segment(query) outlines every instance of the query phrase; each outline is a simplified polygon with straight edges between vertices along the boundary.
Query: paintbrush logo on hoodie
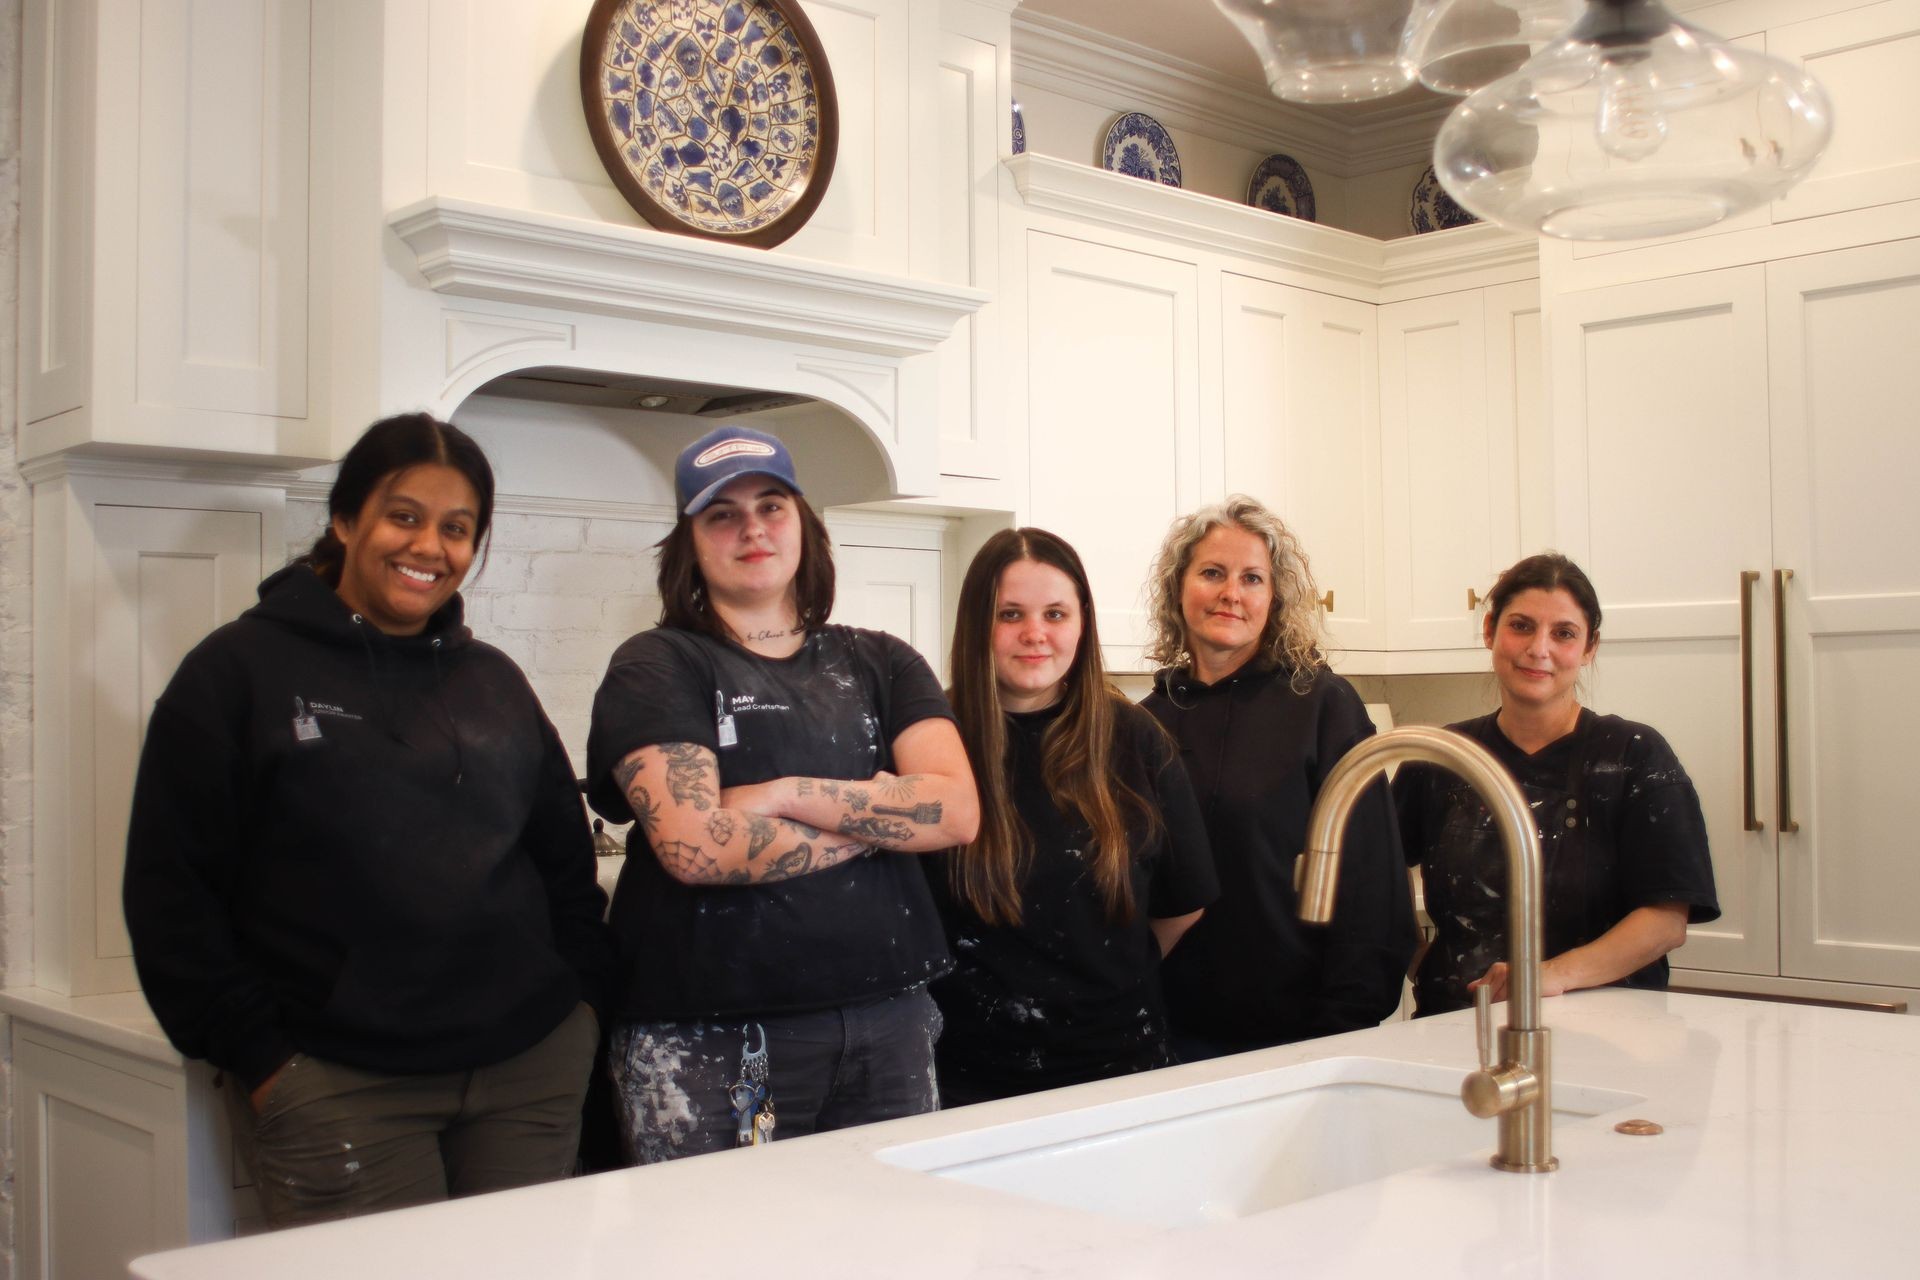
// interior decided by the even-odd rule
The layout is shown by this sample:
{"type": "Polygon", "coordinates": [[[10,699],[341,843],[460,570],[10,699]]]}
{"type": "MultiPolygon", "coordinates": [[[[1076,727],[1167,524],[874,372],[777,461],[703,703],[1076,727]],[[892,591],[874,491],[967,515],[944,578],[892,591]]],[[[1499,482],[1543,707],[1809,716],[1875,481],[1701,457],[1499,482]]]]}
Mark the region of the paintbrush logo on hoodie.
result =
{"type": "Polygon", "coordinates": [[[316,701],[310,702],[296,695],[293,700],[295,713],[292,719],[292,729],[297,742],[307,742],[320,739],[322,735],[317,716],[324,715],[357,721],[363,718],[331,703],[316,701]]]}

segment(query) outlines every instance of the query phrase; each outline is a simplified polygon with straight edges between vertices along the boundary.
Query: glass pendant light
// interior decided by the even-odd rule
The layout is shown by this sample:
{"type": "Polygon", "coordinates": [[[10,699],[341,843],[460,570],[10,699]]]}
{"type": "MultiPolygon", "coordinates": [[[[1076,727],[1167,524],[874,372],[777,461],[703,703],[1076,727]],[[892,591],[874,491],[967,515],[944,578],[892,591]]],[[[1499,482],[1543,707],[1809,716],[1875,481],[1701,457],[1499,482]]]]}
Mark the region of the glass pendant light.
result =
{"type": "Polygon", "coordinates": [[[1414,66],[1402,47],[1413,0],[1214,0],[1215,6],[1237,26],[1260,58],[1272,92],[1285,100],[1312,103],[1357,101],[1387,96],[1408,88],[1414,81],[1414,66]]]}
{"type": "Polygon", "coordinates": [[[1570,240],[1616,240],[1670,235],[1701,228],[1781,195],[1807,173],[1831,140],[1831,107],[1823,89],[1801,69],[1784,61],[1730,46],[1673,17],[1657,0],[1589,0],[1585,15],[1517,71],[1469,95],[1444,123],[1435,146],[1435,167],[1445,189],[1469,212],[1512,228],[1570,240]]]}
{"type": "Polygon", "coordinates": [[[1420,0],[1408,25],[1407,50],[1423,85],[1438,92],[1465,95],[1518,69],[1529,56],[1557,37],[1585,10],[1583,0],[1420,0]]]}

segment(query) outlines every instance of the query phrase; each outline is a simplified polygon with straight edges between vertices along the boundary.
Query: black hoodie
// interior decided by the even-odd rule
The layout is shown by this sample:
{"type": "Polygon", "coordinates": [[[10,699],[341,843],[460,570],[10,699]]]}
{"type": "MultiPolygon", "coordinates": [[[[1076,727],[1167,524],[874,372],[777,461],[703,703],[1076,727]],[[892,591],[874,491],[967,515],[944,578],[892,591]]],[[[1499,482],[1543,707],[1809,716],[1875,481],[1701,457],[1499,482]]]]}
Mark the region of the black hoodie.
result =
{"type": "Polygon", "coordinates": [[[311,569],[296,563],[261,583],[259,604],[203,641],[185,659],[154,707],[140,762],[129,831],[123,900],[139,975],[151,1007],[176,1047],[257,1085],[297,1050],[369,1070],[404,1074],[469,1069],[508,1059],[546,1037],[583,998],[597,1004],[609,957],[590,835],[565,751],[522,673],[503,653],[470,637],[457,595],[414,637],[387,636],[353,612],[311,569]]]}
{"type": "Polygon", "coordinates": [[[1308,812],[1333,764],[1374,730],[1359,697],[1344,679],[1321,667],[1303,694],[1291,686],[1292,669],[1251,664],[1208,686],[1181,669],[1163,669],[1144,705],[1178,742],[1204,815],[1220,881],[1221,895],[1162,965],[1162,982],[1173,1031],[1233,1049],[1246,1049],[1374,1026],[1396,1009],[1418,935],[1393,811],[1384,779],[1368,789],[1355,806],[1346,832],[1333,920],[1324,926],[1301,923],[1292,879],[1295,858],[1303,849],[1308,812]]]}

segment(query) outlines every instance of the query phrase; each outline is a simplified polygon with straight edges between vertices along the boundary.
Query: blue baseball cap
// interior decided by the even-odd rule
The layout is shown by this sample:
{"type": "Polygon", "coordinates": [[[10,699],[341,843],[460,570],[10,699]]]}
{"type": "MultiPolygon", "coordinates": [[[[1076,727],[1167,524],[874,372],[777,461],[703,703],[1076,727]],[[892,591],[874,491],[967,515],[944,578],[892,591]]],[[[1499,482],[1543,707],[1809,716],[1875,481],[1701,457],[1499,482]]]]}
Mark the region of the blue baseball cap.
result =
{"type": "Polygon", "coordinates": [[[792,457],[779,438],[741,425],[723,425],[696,440],[681,452],[676,463],[676,497],[681,515],[695,515],[713,502],[719,491],[732,480],[749,475],[763,475],[776,479],[797,494],[802,492],[796,480],[792,457]]]}

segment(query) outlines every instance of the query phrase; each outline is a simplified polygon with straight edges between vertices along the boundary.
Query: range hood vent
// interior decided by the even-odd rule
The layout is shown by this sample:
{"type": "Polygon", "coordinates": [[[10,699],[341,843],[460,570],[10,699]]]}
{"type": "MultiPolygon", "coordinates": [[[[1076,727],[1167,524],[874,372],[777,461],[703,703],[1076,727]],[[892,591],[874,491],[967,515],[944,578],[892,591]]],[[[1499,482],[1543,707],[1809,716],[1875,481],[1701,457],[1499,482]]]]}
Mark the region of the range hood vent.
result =
{"type": "Polygon", "coordinates": [[[714,418],[746,415],[811,402],[808,396],[750,388],[608,373],[575,368],[542,366],[520,370],[485,383],[475,394],[544,402],[637,410],[714,418]]]}

